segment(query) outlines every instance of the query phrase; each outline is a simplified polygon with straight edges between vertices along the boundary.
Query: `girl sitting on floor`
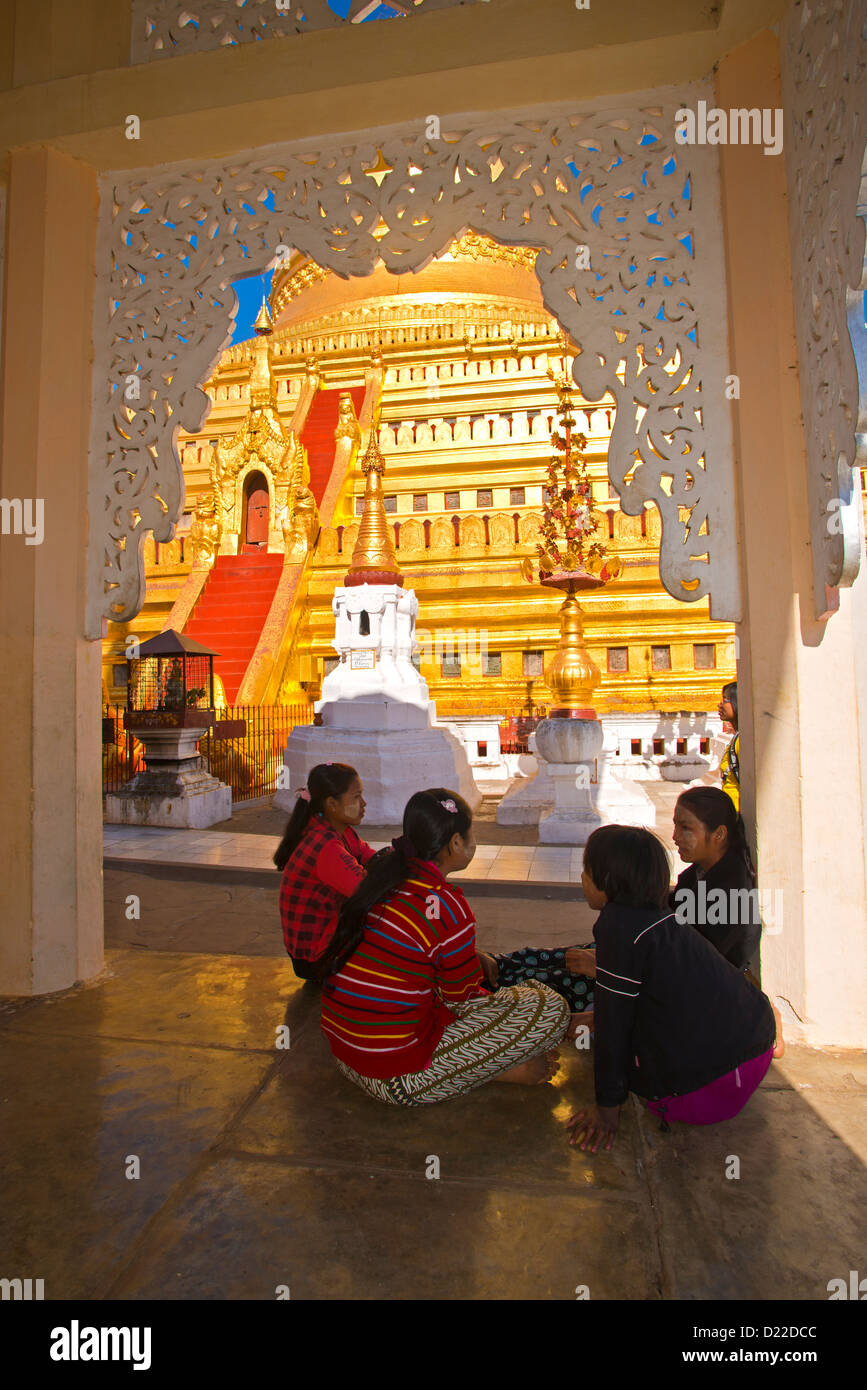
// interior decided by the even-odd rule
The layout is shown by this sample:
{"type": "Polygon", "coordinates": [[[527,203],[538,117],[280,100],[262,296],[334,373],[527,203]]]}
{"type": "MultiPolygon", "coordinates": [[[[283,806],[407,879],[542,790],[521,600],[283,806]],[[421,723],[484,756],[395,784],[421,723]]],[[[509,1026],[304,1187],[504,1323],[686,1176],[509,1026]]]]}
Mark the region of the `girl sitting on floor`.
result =
{"type": "Polygon", "coordinates": [[[402,835],[393,841],[392,850],[372,864],[363,883],[341,909],[337,930],[316,971],[323,980],[322,1026],[341,1072],[368,1094],[390,1105],[415,1106],[437,1102],[472,1090],[492,1080],[535,1084],[549,1080],[557,1070],[557,1047],[569,1025],[569,1007],[562,998],[538,982],[486,994],[475,948],[475,921],[462,891],[445,880],[471,862],[476,848],[470,807],[456,792],[439,788],[417,792],[406,805],[402,835]]]}
{"type": "Polygon", "coordinates": [[[756,879],[742,819],[730,797],[720,787],[698,786],[684,791],[677,800],[674,815],[674,841],[680,856],[688,865],[678,878],[669,900],[679,922],[691,925],[738,969],[744,970],[757,951],[761,930],[756,891],[756,879]]]}
{"type": "MultiPolygon", "coordinates": [[[[700,786],[683,791],[676,804],[674,816],[674,840],[681,858],[687,863],[668,899],[678,922],[691,924],[730,962],[743,971],[758,949],[761,930],[755,888],[756,880],[746,836],[744,824],[730,797],[719,788],[700,786]],[[698,889],[703,878],[706,889],[698,889]],[[714,890],[723,890],[711,899],[714,890]]],[[[577,1022],[588,1022],[594,1001],[595,953],[591,946],[524,948],[507,955],[479,955],[490,989],[534,979],[544,982],[568,1000],[574,1015],[587,1013],[577,1022]]]]}
{"type": "Polygon", "coordinates": [[[736,1116],[761,1082],[773,1058],[783,1052],[781,1020],[774,1006],[698,932],[678,923],[669,907],[669,863],[662,845],[651,832],[639,828],[610,825],[595,830],[585,846],[582,885],[589,905],[601,911],[593,930],[597,946],[594,1059],[596,1107],[570,1117],[571,1144],[596,1152],[601,1141],[610,1150],[618,1125],[620,1108],[631,1090],[648,1101],[648,1108],[663,1119],[692,1124],[714,1123],[736,1116]]]}
{"type": "Polygon", "coordinates": [[[365,866],[375,853],[353,830],[362,821],[365,807],[360,779],[354,768],[338,762],[317,765],[309,772],[306,789],[301,790],[273,861],[282,874],[279,902],[284,941],[298,978],[311,979],[314,965],[330,941],[336,927],[339,908],[365,878],[365,866]]]}

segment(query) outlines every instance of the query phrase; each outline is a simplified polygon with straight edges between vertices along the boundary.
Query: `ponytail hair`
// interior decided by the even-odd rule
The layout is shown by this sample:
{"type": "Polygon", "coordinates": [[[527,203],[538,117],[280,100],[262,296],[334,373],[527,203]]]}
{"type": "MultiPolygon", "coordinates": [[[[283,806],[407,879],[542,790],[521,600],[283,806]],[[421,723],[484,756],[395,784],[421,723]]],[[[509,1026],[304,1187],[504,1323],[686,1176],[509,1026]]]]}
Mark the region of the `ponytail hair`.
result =
{"type": "Polygon", "coordinates": [[[750,877],[755,881],[755,869],[747,839],[744,821],[726,792],[719,788],[706,786],[697,786],[686,790],[678,796],[677,805],[685,807],[703,824],[709,833],[723,825],[727,831],[727,850],[733,850],[742,860],[750,877]]]}
{"type": "Polygon", "coordinates": [[[283,870],[302,837],[312,815],[323,814],[326,800],[330,797],[340,798],[358,775],[353,767],[340,763],[317,764],[308,775],[306,788],[300,793],[290,816],[282,839],[273,857],[273,862],[279,870],[283,870]]]}
{"type": "Polygon", "coordinates": [[[403,815],[403,834],[392,842],[392,846],[369,861],[366,875],[354,893],[342,904],[336,930],[326,950],[316,963],[315,977],[321,979],[340,970],[361,942],[367,915],[374,906],[392,894],[408,876],[412,859],[431,860],[447,845],[455,833],[466,836],[472,823],[472,811],[461,796],[443,787],[416,792],[408,801],[403,815]]]}

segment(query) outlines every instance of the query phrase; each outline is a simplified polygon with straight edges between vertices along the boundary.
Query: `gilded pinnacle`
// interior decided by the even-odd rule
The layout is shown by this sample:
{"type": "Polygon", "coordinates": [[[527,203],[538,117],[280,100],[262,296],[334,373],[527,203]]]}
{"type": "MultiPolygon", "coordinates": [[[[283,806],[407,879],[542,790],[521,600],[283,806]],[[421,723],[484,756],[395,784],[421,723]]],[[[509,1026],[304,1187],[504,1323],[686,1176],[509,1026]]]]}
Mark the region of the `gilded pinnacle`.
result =
{"type": "Polygon", "coordinates": [[[402,584],[403,580],[398,565],[392,531],[386,518],[382,485],[385,464],[374,427],[370,432],[366,451],[361,466],[366,478],[363,514],[346,581],[349,586],[365,583],[382,584],[402,584]]]}
{"type": "Polygon", "coordinates": [[[385,464],[378,442],[375,429],[371,429],[369,436],[367,448],[361,463],[362,472],[368,476],[371,471],[375,471],[380,475],[384,474],[385,464]]]}
{"type": "Polygon", "coordinates": [[[262,304],[254,324],[255,333],[262,335],[271,333],[273,329],[273,325],[268,308],[266,298],[263,296],[262,304]]]}

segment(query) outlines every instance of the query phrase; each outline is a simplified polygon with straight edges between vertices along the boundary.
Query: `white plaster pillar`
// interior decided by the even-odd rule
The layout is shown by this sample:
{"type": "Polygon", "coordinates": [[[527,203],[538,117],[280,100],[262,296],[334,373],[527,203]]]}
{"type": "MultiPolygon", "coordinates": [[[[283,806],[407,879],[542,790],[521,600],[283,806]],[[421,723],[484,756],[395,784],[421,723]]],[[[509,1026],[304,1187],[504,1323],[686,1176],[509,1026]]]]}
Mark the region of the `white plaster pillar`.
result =
{"type": "MultiPolygon", "coordinates": [[[[739,686],[742,810],[757,847],[761,888],[783,892],[783,918],[780,933],[764,935],[761,955],[763,988],[780,1005],[786,1036],[818,1045],[863,1046],[867,1041],[867,870],[864,863],[867,822],[867,580],[863,573],[851,591],[841,590],[841,610],[825,624],[814,620],[809,521],[800,392],[812,389],[809,380],[799,381],[787,223],[784,157],[765,156],[761,145],[720,146],[729,300],[731,371],[739,377],[740,397],[734,408],[740,550],[746,613],[739,631],[739,686]]],[[[778,39],[768,31],[724,57],[717,74],[717,101],[720,108],[781,107],[778,39]]]]}
{"type": "Polygon", "coordinates": [[[0,836],[4,862],[0,882],[0,994],[25,995],[56,991],[97,975],[103,964],[101,756],[101,643],[84,639],[85,567],[88,538],[88,439],[90,410],[95,241],[98,198],[94,170],[66,155],[42,147],[10,155],[2,350],[0,496],[44,502],[44,540],[28,546],[23,535],[0,535],[0,624],[5,654],[0,666],[0,761],[5,791],[0,803],[0,836]]]}

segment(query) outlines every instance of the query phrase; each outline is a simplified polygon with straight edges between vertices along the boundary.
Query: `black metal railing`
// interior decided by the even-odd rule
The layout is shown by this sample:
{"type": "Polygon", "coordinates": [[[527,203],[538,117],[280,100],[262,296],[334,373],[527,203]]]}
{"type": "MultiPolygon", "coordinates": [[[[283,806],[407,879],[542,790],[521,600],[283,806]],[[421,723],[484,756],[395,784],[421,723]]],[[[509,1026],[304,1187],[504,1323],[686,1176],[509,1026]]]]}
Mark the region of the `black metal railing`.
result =
{"type": "Polygon", "coordinates": [[[270,706],[232,706],[218,710],[215,724],[200,741],[199,747],[205,763],[212,775],[231,786],[234,803],[268,795],[276,790],[287,738],[296,726],[313,724],[313,709],[310,704],[270,706]]]}
{"type": "MultiPolygon", "coordinates": [[[[233,706],[216,709],[213,725],[199,738],[199,749],[204,765],[214,776],[231,787],[234,803],[268,795],[276,790],[286,742],[293,728],[313,723],[313,710],[310,704],[271,706],[233,706]]],[[[134,733],[124,728],[124,706],[105,706],[103,721],[103,793],[117,791],[144,767],[143,747],[134,733]]]]}
{"type": "Polygon", "coordinates": [[[107,705],[103,708],[102,731],[102,784],[103,794],[117,791],[144,767],[143,746],[133,733],[124,727],[125,705],[107,705]]]}

